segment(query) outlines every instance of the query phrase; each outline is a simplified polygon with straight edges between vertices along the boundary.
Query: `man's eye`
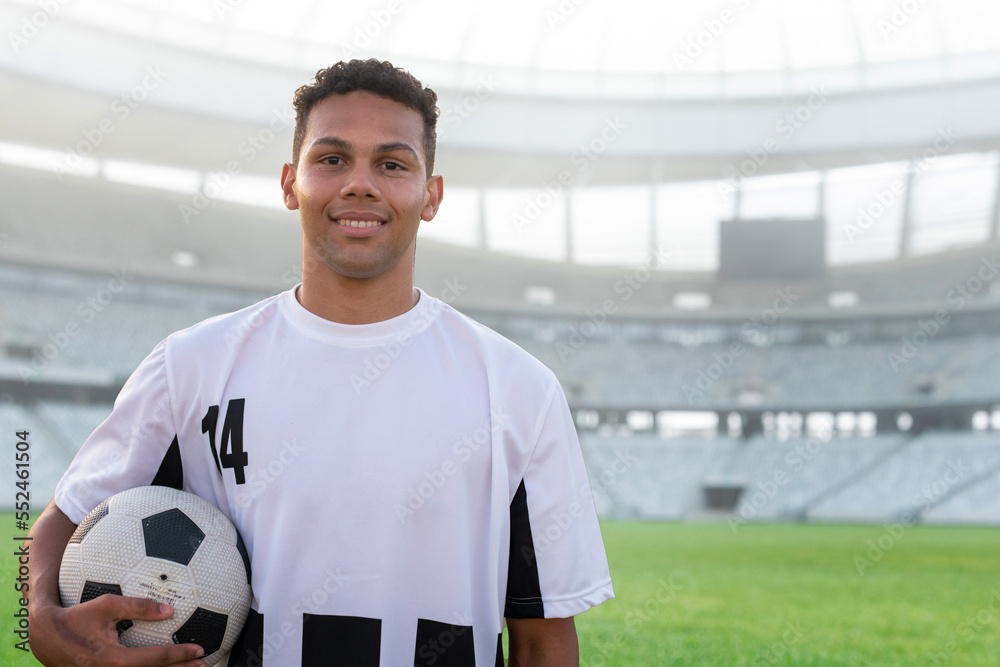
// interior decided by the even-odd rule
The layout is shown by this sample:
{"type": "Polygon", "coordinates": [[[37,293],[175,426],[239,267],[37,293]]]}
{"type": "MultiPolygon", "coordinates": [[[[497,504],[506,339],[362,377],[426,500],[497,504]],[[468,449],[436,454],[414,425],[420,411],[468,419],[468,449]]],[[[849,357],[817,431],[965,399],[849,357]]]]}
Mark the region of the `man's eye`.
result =
{"type": "Polygon", "coordinates": [[[391,161],[384,163],[384,167],[388,170],[399,170],[403,169],[403,166],[395,162],[391,161]]]}
{"type": "Polygon", "coordinates": [[[338,156],[330,156],[322,159],[323,162],[333,165],[340,164],[341,160],[338,156]]]}

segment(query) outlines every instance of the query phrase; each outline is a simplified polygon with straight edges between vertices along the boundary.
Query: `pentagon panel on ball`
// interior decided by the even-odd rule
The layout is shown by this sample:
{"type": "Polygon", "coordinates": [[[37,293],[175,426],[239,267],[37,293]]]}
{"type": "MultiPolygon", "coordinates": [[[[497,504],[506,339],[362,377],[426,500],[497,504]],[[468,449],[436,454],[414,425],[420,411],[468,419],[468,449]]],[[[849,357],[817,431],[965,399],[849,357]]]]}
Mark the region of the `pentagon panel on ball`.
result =
{"type": "Polygon", "coordinates": [[[174,606],[173,617],[157,622],[122,620],[117,625],[120,643],[127,646],[163,645],[173,643],[196,643],[204,648],[206,665],[214,665],[223,660],[236,641],[246,619],[252,597],[250,563],[243,540],[232,522],[217,508],[196,495],[166,487],[154,486],[126,490],[101,503],[79,524],[64,552],[59,578],[62,605],[71,606],[108,594],[147,598],[174,606]]]}

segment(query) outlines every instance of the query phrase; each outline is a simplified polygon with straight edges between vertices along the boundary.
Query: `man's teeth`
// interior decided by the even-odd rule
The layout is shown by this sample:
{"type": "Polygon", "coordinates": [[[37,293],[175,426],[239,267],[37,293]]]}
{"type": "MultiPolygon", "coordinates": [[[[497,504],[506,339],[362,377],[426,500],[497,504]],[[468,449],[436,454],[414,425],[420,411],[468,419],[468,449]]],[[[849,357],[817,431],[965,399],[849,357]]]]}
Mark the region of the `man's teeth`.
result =
{"type": "Polygon", "coordinates": [[[337,219],[338,224],[355,228],[363,228],[374,227],[383,223],[379,221],[365,221],[357,220],[337,219]]]}

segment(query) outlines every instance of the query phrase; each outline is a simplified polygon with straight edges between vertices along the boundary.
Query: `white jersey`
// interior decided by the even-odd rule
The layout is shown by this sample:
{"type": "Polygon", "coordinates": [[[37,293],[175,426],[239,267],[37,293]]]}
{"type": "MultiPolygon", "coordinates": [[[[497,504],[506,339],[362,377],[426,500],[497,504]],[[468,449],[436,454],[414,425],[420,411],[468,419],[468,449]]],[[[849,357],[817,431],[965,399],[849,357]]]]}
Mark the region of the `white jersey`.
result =
{"type": "Polygon", "coordinates": [[[170,336],[157,346],[126,383],[109,418],[89,438],[56,488],[55,503],[77,524],[94,506],[120,490],[154,483],[184,488],[219,506],[241,531],[251,558],[253,601],[247,627],[230,657],[229,667],[311,666],[321,664],[380,665],[500,665],[502,618],[570,617],[613,597],[610,575],[576,432],[561,388],[551,372],[512,343],[421,291],[417,306],[396,318],[364,326],[328,322],[303,308],[291,290],[234,313],[216,317],[170,336]]]}

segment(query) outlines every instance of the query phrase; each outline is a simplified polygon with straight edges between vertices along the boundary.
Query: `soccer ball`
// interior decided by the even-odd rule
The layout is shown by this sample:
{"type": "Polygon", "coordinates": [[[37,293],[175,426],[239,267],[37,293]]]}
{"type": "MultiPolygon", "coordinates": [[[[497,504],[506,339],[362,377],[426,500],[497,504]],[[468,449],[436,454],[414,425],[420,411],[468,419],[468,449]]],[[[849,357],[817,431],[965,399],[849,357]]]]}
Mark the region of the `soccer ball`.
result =
{"type": "Polygon", "coordinates": [[[177,643],[197,643],[205,650],[205,663],[210,666],[222,660],[235,643],[248,614],[251,597],[249,556],[238,530],[221,511],[196,495],[159,485],[126,490],[101,503],[80,523],[65,549],[58,578],[62,606],[73,606],[107,593],[146,598],[173,605],[174,615],[168,619],[157,622],[121,620],[117,626],[120,644],[131,647],[177,643]]]}

